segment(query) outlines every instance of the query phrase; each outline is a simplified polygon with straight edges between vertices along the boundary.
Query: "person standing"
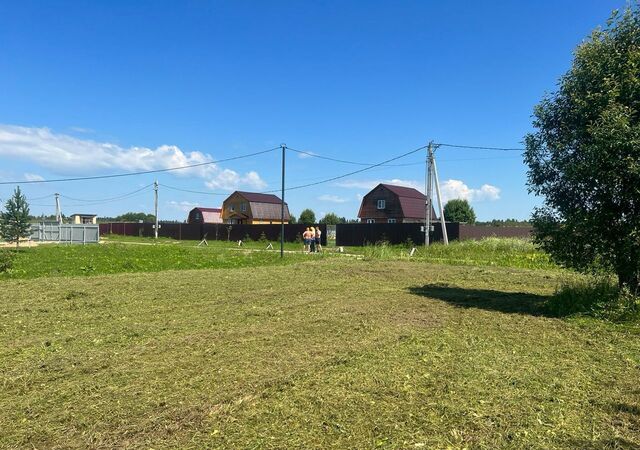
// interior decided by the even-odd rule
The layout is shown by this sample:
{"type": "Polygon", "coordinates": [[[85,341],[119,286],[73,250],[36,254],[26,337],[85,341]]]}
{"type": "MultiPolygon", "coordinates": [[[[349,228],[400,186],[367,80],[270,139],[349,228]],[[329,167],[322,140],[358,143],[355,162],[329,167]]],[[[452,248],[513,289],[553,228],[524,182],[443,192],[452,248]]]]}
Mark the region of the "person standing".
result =
{"type": "Polygon", "coordinates": [[[303,237],[304,247],[304,252],[308,252],[310,251],[311,239],[311,232],[309,227],[307,227],[302,236],[303,237]]]}
{"type": "Polygon", "coordinates": [[[320,252],[322,251],[321,240],[322,231],[321,231],[320,227],[316,227],[314,239],[315,239],[315,246],[316,252],[320,252]]]}
{"type": "Polygon", "coordinates": [[[316,250],[315,232],[315,228],[314,227],[310,227],[310,252],[315,254],[316,250]]]}

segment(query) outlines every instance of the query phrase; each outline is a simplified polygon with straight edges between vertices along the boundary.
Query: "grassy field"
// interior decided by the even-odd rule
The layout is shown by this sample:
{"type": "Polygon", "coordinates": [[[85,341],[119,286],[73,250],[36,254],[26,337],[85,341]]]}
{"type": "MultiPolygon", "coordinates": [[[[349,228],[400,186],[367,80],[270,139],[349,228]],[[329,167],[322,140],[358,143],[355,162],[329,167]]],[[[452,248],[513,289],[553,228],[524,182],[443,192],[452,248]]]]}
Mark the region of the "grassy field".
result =
{"type": "MultiPolygon", "coordinates": [[[[546,316],[545,305],[559,284],[574,276],[563,271],[482,265],[435,264],[398,255],[364,255],[363,259],[288,254],[284,264],[272,253],[234,251],[213,246],[200,253],[190,245],[166,243],[156,246],[129,244],[61,248],[77,252],[62,259],[93,255],[95,270],[75,277],[69,266],[36,269],[31,279],[0,279],[0,448],[536,448],[640,448],[640,327],[636,323],[616,324],[585,318],[558,319],[546,316]],[[122,273],[122,266],[104,269],[111,259],[101,253],[146,261],[122,273]],[[201,259],[206,269],[186,270],[201,259]],[[236,262],[219,263],[219,254],[236,262]],[[190,262],[175,264],[177,255],[190,262]]],[[[60,246],[31,249],[46,253],[45,262],[59,260],[60,246]]],[[[480,250],[476,251],[476,261],[491,261],[480,250]]]]}

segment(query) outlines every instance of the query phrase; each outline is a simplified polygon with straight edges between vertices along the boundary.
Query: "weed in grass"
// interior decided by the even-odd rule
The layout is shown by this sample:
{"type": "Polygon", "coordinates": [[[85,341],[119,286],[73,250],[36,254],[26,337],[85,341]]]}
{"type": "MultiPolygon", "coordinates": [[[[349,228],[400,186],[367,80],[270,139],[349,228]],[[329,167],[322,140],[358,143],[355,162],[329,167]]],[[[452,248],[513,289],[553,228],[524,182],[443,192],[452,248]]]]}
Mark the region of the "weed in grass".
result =
{"type": "Polygon", "coordinates": [[[640,316],[640,297],[631,293],[627,288],[620,289],[614,281],[605,277],[595,278],[589,277],[585,279],[577,280],[562,285],[550,299],[546,306],[549,313],[560,317],[572,315],[586,315],[614,321],[622,321],[637,320],[640,316]]]}

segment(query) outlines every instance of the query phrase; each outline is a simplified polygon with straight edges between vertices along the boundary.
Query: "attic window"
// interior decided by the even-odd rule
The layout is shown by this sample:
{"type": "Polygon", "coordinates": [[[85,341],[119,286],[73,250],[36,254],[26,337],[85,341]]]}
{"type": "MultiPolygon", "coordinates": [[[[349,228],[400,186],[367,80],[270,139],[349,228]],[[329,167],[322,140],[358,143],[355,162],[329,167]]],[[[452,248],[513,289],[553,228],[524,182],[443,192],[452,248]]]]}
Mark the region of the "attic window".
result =
{"type": "Polygon", "coordinates": [[[247,208],[247,204],[246,203],[242,203],[241,206],[241,212],[246,212],[247,208]]]}
{"type": "Polygon", "coordinates": [[[377,209],[385,209],[386,203],[384,199],[377,201],[377,209]]]}
{"type": "Polygon", "coordinates": [[[231,204],[233,205],[230,205],[230,211],[233,211],[231,212],[235,211],[235,205],[231,204]]]}

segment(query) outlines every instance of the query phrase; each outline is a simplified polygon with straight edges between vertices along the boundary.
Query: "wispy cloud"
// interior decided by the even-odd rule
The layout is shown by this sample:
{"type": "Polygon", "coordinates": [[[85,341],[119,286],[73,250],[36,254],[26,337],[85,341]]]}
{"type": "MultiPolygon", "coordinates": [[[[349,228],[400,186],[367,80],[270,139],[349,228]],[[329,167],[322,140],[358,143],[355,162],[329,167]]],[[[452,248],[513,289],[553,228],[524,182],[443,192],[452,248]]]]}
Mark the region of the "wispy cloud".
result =
{"type": "Polygon", "coordinates": [[[172,200],[165,203],[171,208],[184,212],[188,212],[192,209],[197,206],[199,206],[199,203],[194,203],[186,201],[180,201],[180,202],[172,200]]]}
{"type": "Polygon", "coordinates": [[[28,181],[41,181],[45,178],[40,175],[31,173],[25,173],[24,176],[25,180],[28,181]]]}
{"type": "Polygon", "coordinates": [[[298,157],[298,158],[303,159],[311,158],[316,154],[310,151],[305,151],[305,153],[297,153],[298,157]]]}
{"type": "Polygon", "coordinates": [[[95,130],[88,128],[81,127],[77,126],[73,126],[69,127],[69,130],[79,133],[88,134],[95,133],[95,130]]]}
{"type": "Polygon", "coordinates": [[[325,194],[318,197],[317,198],[318,200],[326,202],[339,203],[345,203],[349,201],[347,198],[345,198],[335,195],[334,195],[325,194]]]}
{"type": "MultiPolygon", "coordinates": [[[[122,147],[116,144],[79,138],[54,132],[47,128],[25,127],[0,124],[0,156],[18,158],[31,161],[56,173],[71,176],[102,172],[117,169],[124,171],[139,171],[163,169],[210,162],[214,160],[213,156],[197,151],[185,152],[175,145],[163,145],[153,149],[145,147],[122,147]]],[[[230,169],[224,169],[213,163],[202,166],[171,172],[176,176],[202,178],[208,187],[232,190],[244,185],[261,190],[266,184],[255,170],[244,174],[240,174],[230,169]]]]}

